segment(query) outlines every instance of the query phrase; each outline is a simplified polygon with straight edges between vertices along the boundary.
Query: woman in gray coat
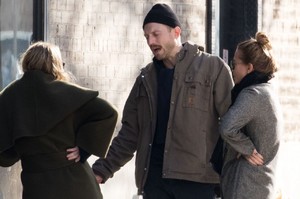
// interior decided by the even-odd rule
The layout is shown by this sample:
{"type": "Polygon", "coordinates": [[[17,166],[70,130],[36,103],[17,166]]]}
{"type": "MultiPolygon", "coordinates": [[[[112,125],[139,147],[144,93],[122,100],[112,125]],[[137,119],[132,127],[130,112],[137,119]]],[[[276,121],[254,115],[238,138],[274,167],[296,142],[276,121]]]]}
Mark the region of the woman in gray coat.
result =
{"type": "Polygon", "coordinates": [[[224,199],[269,199],[274,198],[276,168],[279,148],[281,125],[282,121],[278,97],[270,80],[274,77],[274,74],[277,70],[277,66],[270,52],[271,46],[268,38],[263,32],[258,32],[255,37],[238,44],[233,61],[233,77],[235,82],[235,86],[232,91],[232,105],[228,111],[221,120],[220,131],[221,135],[225,142],[224,163],[221,178],[221,184],[222,194],[224,199]]]}

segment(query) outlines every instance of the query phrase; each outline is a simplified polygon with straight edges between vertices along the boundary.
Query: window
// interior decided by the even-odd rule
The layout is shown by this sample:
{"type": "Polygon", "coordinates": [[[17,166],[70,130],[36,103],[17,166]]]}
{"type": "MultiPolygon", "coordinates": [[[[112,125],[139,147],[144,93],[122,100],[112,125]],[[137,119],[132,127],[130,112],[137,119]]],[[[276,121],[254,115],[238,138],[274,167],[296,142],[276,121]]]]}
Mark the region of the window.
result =
{"type": "MultiPolygon", "coordinates": [[[[32,40],[43,40],[44,24],[44,3],[47,0],[0,0],[0,73],[0,91],[12,81],[20,77],[21,75],[21,71],[18,62],[20,56],[28,47],[32,40]]],[[[0,167],[0,198],[22,198],[22,186],[19,179],[19,175],[21,168],[20,163],[13,165],[10,169],[0,167]]]]}
{"type": "Polygon", "coordinates": [[[20,77],[21,73],[20,67],[18,61],[21,55],[27,48],[33,40],[43,40],[44,29],[43,25],[44,19],[44,1],[38,0],[8,0],[0,0],[0,60],[1,65],[0,76],[0,91],[11,82],[16,79],[20,77]]]}

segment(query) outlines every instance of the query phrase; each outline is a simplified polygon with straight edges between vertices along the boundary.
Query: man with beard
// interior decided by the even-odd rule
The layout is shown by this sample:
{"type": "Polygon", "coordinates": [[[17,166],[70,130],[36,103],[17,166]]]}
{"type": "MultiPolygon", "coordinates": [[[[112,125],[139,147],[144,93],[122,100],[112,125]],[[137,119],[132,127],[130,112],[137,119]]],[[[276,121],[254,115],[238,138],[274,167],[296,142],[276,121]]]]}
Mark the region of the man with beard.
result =
{"type": "Polygon", "coordinates": [[[230,92],[233,86],[233,82],[230,69],[223,60],[216,56],[203,52],[203,47],[187,42],[181,44],[181,25],[178,18],[171,8],[165,4],[155,4],[146,16],[143,23],[144,36],[154,56],[153,61],[143,68],[134,85],[126,102],[124,109],[121,129],[119,133],[113,140],[106,158],[96,161],[93,167],[99,183],[103,183],[130,160],[136,152],[136,169],[135,174],[138,193],[143,195],[147,199],[210,199],[215,198],[214,188],[219,182],[219,177],[210,164],[210,158],[219,136],[218,131],[218,120],[227,110],[231,102],[230,92]]]}

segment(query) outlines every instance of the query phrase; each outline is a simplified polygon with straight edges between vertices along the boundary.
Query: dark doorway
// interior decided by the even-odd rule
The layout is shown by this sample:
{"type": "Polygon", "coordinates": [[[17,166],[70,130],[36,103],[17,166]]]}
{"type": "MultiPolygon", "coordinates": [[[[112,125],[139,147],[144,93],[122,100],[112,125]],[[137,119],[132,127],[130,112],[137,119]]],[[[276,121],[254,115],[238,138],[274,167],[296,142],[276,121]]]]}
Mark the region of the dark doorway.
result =
{"type": "Polygon", "coordinates": [[[236,46],[239,42],[251,38],[249,37],[254,37],[257,31],[258,17],[258,0],[220,0],[220,52],[220,56],[229,63],[232,59],[235,51],[236,46]]]}

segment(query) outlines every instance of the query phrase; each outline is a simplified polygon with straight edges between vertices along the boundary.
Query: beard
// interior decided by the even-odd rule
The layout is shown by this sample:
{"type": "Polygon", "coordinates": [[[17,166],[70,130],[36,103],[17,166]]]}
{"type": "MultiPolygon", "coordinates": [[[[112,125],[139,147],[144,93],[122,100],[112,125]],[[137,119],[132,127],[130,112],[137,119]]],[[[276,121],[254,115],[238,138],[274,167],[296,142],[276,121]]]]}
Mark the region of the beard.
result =
{"type": "Polygon", "coordinates": [[[154,45],[150,46],[152,52],[154,56],[157,60],[161,60],[168,59],[170,57],[171,53],[174,49],[175,48],[175,44],[170,42],[163,45],[154,45]]]}

